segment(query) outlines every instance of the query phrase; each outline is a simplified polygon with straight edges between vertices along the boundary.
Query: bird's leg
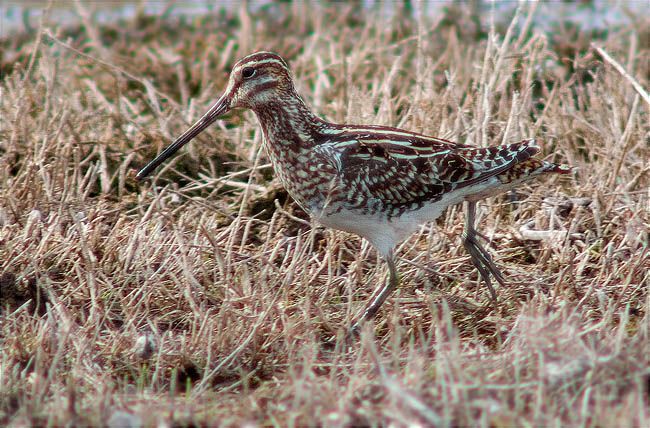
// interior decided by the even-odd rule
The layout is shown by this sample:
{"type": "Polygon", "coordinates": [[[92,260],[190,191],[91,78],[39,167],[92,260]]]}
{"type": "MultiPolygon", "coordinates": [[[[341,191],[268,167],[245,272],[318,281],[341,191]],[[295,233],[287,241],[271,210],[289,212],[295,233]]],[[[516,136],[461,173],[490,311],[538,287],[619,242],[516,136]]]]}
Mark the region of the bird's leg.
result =
{"type": "Polygon", "coordinates": [[[360,318],[354,323],[350,329],[349,334],[354,335],[358,334],[362,323],[369,320],[373,319],[381,306],[393,290],[396,289],[399,283],[399,278],[396,267],[394,254],[392,249],[386,257],[386,261],[389,269],[389,277],[387,282],[383,284],[367,306],[360,318]]]}
{"type": "Polygon", "coordinates": [[[469,253],[473,264],[474,264],[488,288],[493,301],[497,301],[497,296],[490,279],[490,272],[499,284],[505,287],[505,280],[502,274],[492,260],[490,254],[479,244],[477,237],[480,236],[486,238],[475,230],[475,220],[476,202],[467,201],[467,205],[466,222],[462,237],[464,246],[469,253]]]}

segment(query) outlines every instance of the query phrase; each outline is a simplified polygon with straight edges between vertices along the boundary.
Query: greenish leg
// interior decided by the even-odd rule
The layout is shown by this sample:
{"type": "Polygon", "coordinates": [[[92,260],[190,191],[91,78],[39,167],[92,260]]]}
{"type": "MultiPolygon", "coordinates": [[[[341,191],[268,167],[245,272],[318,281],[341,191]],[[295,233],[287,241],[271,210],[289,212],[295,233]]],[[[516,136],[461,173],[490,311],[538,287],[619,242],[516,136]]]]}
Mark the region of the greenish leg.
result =
{"type": "Polygon", "coordinates": [[[373,319],[380,308],[387,298],[399,285],[399,276],[396,267],[394,254],[392,250],[386,258],[389,271],[389,277],[387,282],[382,286],[368,305],[361,316],[352,326],[349,333],[352,335],[357,335],[363,322],[373,319]]]}
{"type": "Polygon", "coordinates": [[[465,229],[463,232],[463,242],[464,246],[470,255],[472,262],[479,272],[483,280],[486,284],[488,288],[493,301],[497,302],[497,296],[489,278],[491,273],[500,285],[505,286],[505,280],[502,274],[492,260],[490,255],[480,244],[477,238],[479,236],[484,237],[476,231],[474,226],[475,222],[475,218],[476,202],[467,202],[467,209],[465,229]]]}

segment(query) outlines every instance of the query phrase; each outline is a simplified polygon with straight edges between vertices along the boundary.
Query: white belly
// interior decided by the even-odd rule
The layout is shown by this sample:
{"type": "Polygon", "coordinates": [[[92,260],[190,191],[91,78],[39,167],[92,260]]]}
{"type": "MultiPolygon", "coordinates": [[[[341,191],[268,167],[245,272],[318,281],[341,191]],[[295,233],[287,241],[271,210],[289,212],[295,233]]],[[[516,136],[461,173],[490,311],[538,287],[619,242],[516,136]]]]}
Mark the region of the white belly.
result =
{"type": "Polygon", "coordinates": [[[355,211],[342,210],[329,215],[327,207],[324,211],[312,210],[312,215],[314,219],[324,226],[356,234],[368,240],[383,257],[387,256],[393,248],[417,230],[422,224],[437,219],[447,207],[462,202],[468,197],[488,186],[487,182],[457,190],[446,195],[437,202],[425,205],[419,209],[406,212],[402,216],[389,218],[380,213],[369,215],[365,215],[355,211]]]}

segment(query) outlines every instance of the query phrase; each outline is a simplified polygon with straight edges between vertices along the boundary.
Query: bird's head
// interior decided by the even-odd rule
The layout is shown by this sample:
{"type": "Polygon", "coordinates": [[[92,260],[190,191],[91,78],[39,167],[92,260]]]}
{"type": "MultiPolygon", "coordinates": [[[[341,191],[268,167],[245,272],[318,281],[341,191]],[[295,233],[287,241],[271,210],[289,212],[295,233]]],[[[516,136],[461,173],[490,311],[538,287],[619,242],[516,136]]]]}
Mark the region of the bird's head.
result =
{"type": "Polygon", "coordinates": [[[236,63],[231,72],[228,85],[223,96],[228,99],[229,108],[248,108],[253,109],[262,108],[267,103],[280,100],[288,93],[293,92],[294,88],[290,71],[286,63],[279,55],[269,52],[257,52],[243,58],[236,63]]]}
{"type": "Polygon", "coordinates": [[[231,71],[227,87],[222,95],[199,120],[154,159],[138,172],[136,177],[139,181],[147,176],[164,161],[171,156],[184,145],[189,142],[220,117],[235,108],[248,108],[254,110],[262,109],[267,102],[282,101],[283,97],[293,95],[294,89],[290,71],[285,61],[275,53],[262,51],[247,56],[241,59],[236,63],[231,71]]]}

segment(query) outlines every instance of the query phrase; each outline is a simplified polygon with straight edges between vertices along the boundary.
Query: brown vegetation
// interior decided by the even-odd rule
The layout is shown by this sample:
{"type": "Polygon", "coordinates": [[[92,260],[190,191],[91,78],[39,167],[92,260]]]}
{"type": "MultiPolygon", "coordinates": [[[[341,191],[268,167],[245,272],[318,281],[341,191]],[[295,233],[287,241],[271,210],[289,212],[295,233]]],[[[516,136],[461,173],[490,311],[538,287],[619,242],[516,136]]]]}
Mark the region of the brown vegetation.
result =
{"type": "Polygon", "coordinates": [[[190,18],[146,17],[99,26],[78,3],[81,25],[56,28],[45,21],[36,34],[2,40],[0,115],[0,278],[1,296],[0,425],[234,424],[329,425],[405,424],[502,426],[533,425],[649,426],[650,422],[649,265],[648,251],[650,160],[647,89],[650,77],[647,28],[642,21],[601,33],[572,29],[549,36],[537,31],[528,11],[490,30],[489,9],[480,19],[463,8],[425,17],[404,8],[387,17],[349,6],[268,5],[254,12],[243,9],[190,18]],[[230,64],[257,48],[277,51],[288,59],[304,98],[316,111],[334,121],[393,125],[480,146],[537,137],[548,159],[579,168],[574,177],[551,177],[482,204],[480,228],[492,241],[491,250],[511,285],[498,289],[500,304],[495,310],[461,244],[462,214],[457,206],[405,242],[398,251],[402,285],[353,347],[342,347],[343,333],[386,273],[370,245],[353,236],[316,227],[276,183],[262,149],[262,135],[251,112],[236,112],[215,125],[145,184],[135,183],[132,174],[202,113],[225,85],[230,64]]]}

